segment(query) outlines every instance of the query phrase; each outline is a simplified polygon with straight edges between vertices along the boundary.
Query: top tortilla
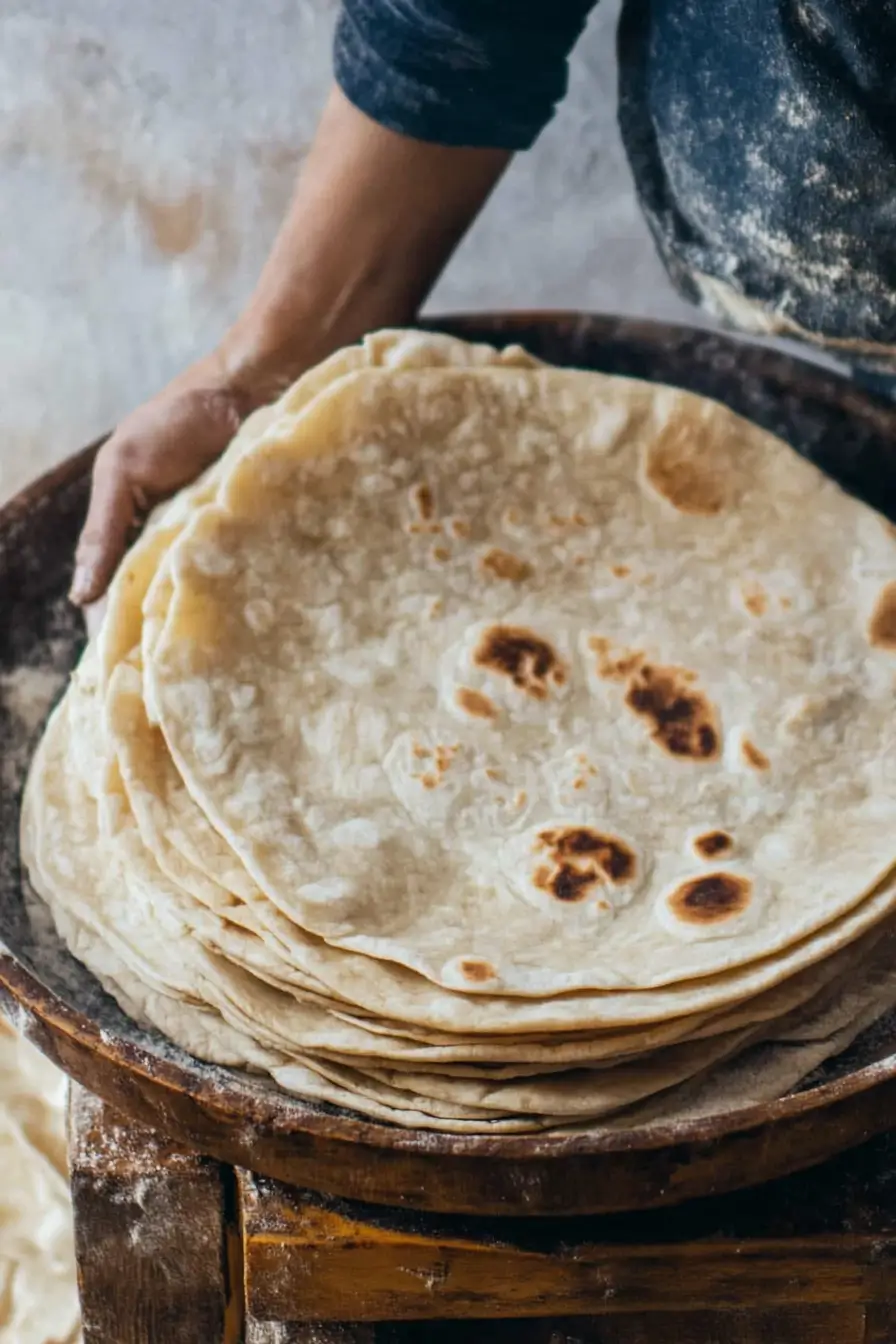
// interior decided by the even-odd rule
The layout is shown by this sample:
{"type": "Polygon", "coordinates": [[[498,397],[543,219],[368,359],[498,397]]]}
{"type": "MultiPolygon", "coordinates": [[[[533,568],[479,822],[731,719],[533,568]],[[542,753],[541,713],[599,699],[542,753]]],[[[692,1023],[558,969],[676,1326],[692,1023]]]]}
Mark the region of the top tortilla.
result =
{"type": "Polygon", "coordinates": [[[857,907],[894,864],[896,764],[893,680],[896,669],[896,543],[881,521],[775,439],[715,403],[669,388],[574,371],[487,368],[356,371],[321,391],[299,416],[282,415],[224,471],[221,488],[173,541],[165,566],[171,601],[144,670],[147,698],[188,789],[277,908],[329,944],[407,967],[454,992],[542,998],[579,990],[647,989],[721,975],[803,942],[857,907]]]}

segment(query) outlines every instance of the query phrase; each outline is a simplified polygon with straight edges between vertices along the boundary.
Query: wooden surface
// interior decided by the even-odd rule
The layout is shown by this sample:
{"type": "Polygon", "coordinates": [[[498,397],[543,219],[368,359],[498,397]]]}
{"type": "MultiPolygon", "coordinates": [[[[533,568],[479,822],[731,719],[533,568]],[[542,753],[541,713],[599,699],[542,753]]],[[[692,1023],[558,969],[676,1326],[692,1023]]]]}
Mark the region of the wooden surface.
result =
{"type": "Polygon", "coordinates": [[[245,1172],[237,1173],[248,1315],[274,1321],[350,1319],[354,1321],[545,1316],[766,1310],[809,1305],[832,1311],[875,1304],[883,1311],[896,1297],[896,1138],[885,1138],[824,1168],[760,1190],[692,1204],[672,1212],[540,1221],[424,1217],[324,1199],[245,1172]]]}
{"type": "Polygon", "coordinates": [[[823,1168],[756,1191],[695,1203],[674,1211],[557,1220],[475,1219],[415,1214],[328,1200],[185,1153],[146,1129],[121,1120],[104,1104],[76,1089],[71,1110],[71,1141],[80,1273],[85,1305],[85,1344],[418,1344],[843,1344],[892,1344],[896,1336],[896,1136],[875,1141],[823,1168]]]}
{"type": "Polygon", "coordinates": [[[323,1325],[270,1326],[262,1323],[250,1329],[245,1344],[892,1344],[896,1337],[896,1317],[862,1306],[838,1308],[795,1308],[755,1311],[658,1314],[611,1318],[559,1318],[536,1321],[526,1320],[404,1323],[371,1326],[323,1325]]]}
{"type": "MultiPolygon", "coordinates": [[[[368,1122],[335,1109],[303,1103],[250,1076],[201,1064],[128,1020],[47,930],[36,933],[27,916],[16,862],[19,790],[38,724],[23,738],[9,691],[25,668],[38,667],[62,681],[77,656],[82,637],[79,620],[65,602],[73,545],[85,507],[89,450],[26,491],[0,512],[0,742],[13,742],[0,789],[0,933],[8,951],[0,950],[0,997],[16,1024],[76,1079],[135,1120],[157,1127],[179,1144],[296,1185],[390,1206],[483,1214],[553,1215],[662,1205],[775,1177],[820,1161],[896,1124],[896,1063],[889,1026],[870,1034],[804,1092],[770,1105],[655,1131],[648,1141],[625,1134],[499,1138],[422,1134],[368,1122]]],[[[569,315],[459,318],[439,325],[474,339],[518,340],[547,359],[670,381],[719,398],[782,436],[867,499],[896,516],[896,410],[828,373],[769,349],[747,346],[724,336],[642,322],[569,315]]]]}
{"type": "MultiPolygon", "coordinates": [[[[71,1093],[69,1120],[71,1178],[85,1344],[223,1344],[228,1316],[234,1320],[233,1296],[228,1282],[226,1173],[216,1163],[180,1150],[153,1132],[120,1119],[97,1099],[76,1086],[71,1093]]],[[[231,1328],[228,1343],[240,1339],[238,1327],[231,1328]]]]}

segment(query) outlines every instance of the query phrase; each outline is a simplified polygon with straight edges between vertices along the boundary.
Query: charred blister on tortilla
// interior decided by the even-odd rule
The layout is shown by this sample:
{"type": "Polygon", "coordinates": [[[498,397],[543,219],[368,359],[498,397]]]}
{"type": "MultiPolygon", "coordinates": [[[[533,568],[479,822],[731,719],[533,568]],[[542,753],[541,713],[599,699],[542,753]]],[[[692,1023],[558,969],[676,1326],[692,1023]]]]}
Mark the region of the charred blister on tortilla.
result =
{"type": "Polygon", "coordinates": [[[687,880],[680,884],[666,900],[670,912],[684,922],[698,925],[715,924],[731,919],[744,912],[750,903],[752,895],[752,882],[746,876],[724,871],[720,871],[687,880]]]}
{"type": "Polygon", "coordinates": [[[507,677],[520,690],[535,699],[546,700],[551,686],[562,687],[567,681],[567,670],[562,660],[551,644],[530,630],[513,626],[495,625],[484,633],[475,651],[473,660],[475,665],[507,677]]]}
{"type": "Polygon", "coordinates": [[[627,844],[617,837],[605,835],[586,825],[545,829],[537,835],[536,848],[545,853],[550,862],[539,865],[534,874],[534,885],[562,902],[578,902],[590,895],[596,888],[608,885],[616,886],[631,881],[636,874],[637,864],[635,854],[627,844]]]}
{"type": "Polygon", "coordinates": [[[868,639],[871,646],[887,651],[896,651],[896,581],[891,581],[884,586],[878,595],[868,626],[868,639]]]}
{"type": "Polygon", "coordinates": [[[692,843],[693,849],[699,857],[708,860],[722,856],[730,853],[734,845],[733,837],[723,829],[709,831],[695,837],[692,843]]]}
{"type": "Polygon", "coordinates": [[[605,637],[591,636],[587,645],[597,656],[597,675],[603,679],[626,681],[625,705],[637,715],[647,721],[652,740],[671,756],[699,761],[712,761],[719,758],[721,746],[721,733],[715,708],[702,690],[696,685],[698,675],[692,670],[676,666],[658,666],[648,661],[643,651],[614,645],[605,637]]]}

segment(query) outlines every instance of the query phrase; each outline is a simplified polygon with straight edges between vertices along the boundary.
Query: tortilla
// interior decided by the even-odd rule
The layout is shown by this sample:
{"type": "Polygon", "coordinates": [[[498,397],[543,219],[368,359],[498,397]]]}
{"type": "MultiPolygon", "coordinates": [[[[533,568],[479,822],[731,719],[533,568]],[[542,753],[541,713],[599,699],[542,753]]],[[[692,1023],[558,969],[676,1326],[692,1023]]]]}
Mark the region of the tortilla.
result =
{"type": "Polygon", "coordinates": [[[319,395],[300,418],[235,463],[214,502],[197,512],[168,555],[173,589],[164,628],[143,675],[185,785],[272,904],[330,945],[403,965],[453,992],[546,999],[575,991],[645,989],[724,974],[789,949],[860,905],[892,868],[896,801],[896,720],[892,712],[893,653],[870,644],[866,616],[896,565],[896,546],[874,515],[773,438],[713,403],[677,391],[589,373],[486,369],[356,372],[319,395]],[[709,833],[730,837],[730,853],[709,862],[696,846],[709,833]]]}

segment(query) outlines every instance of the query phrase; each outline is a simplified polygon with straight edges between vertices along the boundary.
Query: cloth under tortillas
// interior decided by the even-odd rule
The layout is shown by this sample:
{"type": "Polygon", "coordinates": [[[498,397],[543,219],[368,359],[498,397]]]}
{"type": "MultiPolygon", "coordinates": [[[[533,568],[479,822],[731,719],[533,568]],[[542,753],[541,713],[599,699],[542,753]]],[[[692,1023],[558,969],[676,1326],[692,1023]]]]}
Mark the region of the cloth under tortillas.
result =
{"type": "Polygon", "coordinates": [[[399,332],[340,353],[247,423],[219,465],[157,515],[122,567],[96,647],[90,647],[35,759],[24,806],[23,850],[33,885],[54,909],[61,934],[125,1007],[203,1058],[268,1071],[285,1087],[398,1123],[488,1132],[654,1121],[712,1095],[714,1108],[776,1096],[896,1000],[889,970],[896,779],[896,542],[884,523],[774,439],[716,404],[670,388],[540,366],[524,354],[399,332]]]}

